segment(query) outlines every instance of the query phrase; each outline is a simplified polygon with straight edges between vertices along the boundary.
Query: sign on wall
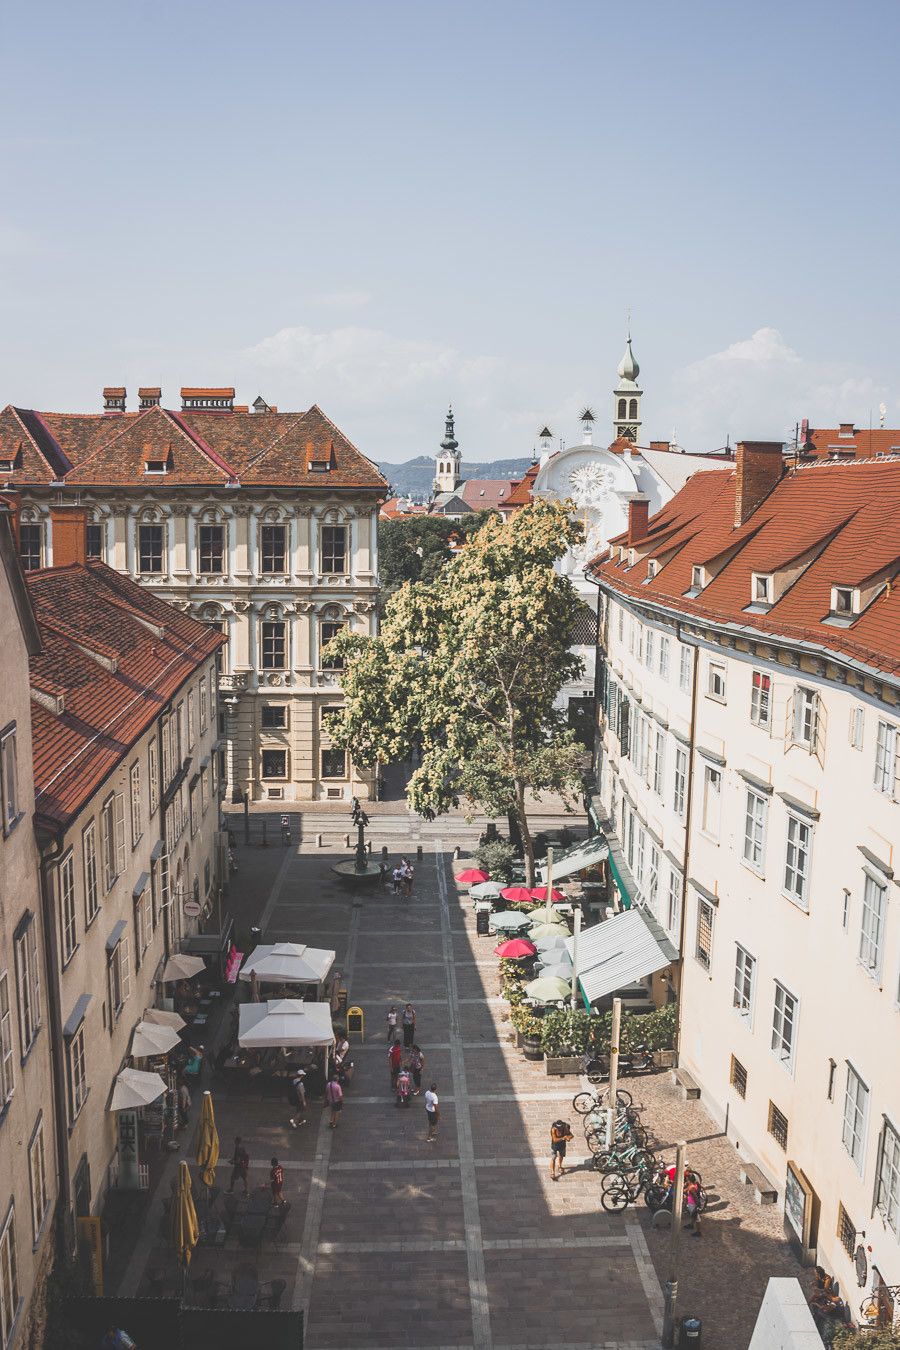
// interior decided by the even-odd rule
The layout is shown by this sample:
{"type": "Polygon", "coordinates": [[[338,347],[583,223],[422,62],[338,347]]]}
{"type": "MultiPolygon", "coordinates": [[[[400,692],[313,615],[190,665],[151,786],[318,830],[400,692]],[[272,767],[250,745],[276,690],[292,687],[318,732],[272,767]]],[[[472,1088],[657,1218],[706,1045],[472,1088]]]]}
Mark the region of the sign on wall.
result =
{"type": "Polygon", "coordinates": [[[136,1110],[122,1110],[117,1113],[118,1127],[118,1186],[122,1189],[140,1189],[140,1168],[138,1134],[138,1116],[136,1110]]]}

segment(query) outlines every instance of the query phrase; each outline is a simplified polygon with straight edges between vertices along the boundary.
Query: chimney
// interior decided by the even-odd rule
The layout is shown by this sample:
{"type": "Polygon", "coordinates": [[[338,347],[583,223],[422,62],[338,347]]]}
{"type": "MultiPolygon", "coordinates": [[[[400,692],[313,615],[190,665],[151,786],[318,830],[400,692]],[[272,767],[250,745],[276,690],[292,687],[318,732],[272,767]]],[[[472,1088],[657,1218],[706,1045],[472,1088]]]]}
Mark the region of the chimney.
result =
{"type": "Polygon", "coordinates": [[[635,545],[645,538],[648,532],[649,510],[649,500],[646,496],[640,495],[630,499],[628,503],[628,536],[627,541],[629,546],[635,545]]]}
{"type": "Polygon", "coordinates": [[[735,474],[735,505],[734,524],[736,528],[744,524],[781,479],[784,466],[781,442],[739,442],[737,446],[735,474]]]}
{"type": "Polygon", "coordinates": [[[668,440],[662,441],[655,441],[651,440],[648,447],[652,450],[667,452],[670,450],[670,443],[668,440]]]}
{"type": "Polygon", "coordinates": [[[51,506],[52,552],[53,568],[69,566],[77,563],[83,565],[87,562],[86,546],[87,512],[85,507],[73,506],[51,506]]]}
{"type": "Polygon", "coordinates": [[[0,496],[0,510],[8,515],[17,554],[20,549],[20,518],[21,502],[18,494],[6,492],[0,496]]]}
{"type": "Polygon", "coordinates": [[[106,413],[124,413],[126,409],[126,391],[125,387],[105,387],[102,392],[104,404],[103,411],[106,413]]]}
{"type": "Polygon", "coordinates": [[[855,434],[855,427],[853,422],[848,423],[841,423],[839,426],[839,436],[843,438],[852,438],[855,434]]]}
{"type": "Polygon", "coordinates": [[[157,387],[142,387],[138,389],[139,401],[139,408],[141,412],[161,405],[161,388],[157,387]]]}

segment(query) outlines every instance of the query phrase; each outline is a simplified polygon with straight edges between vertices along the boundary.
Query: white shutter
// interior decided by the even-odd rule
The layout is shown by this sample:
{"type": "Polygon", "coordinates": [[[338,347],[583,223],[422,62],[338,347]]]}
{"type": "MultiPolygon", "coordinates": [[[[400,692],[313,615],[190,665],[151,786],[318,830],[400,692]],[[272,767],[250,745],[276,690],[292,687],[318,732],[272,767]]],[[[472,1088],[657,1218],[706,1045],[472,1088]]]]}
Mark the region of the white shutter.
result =
{"type": "Polygon", "coordinates": [[[123,935],[119,943],[120,981],[121,999],[123,1006],[130,993],[131,976],[130,967],[129,939],[127,935],[123,935]]]}
{"type": "Polygon", "coordinates": [[[114,827],[115,861],[116,875],[120,876],[124,874],[126,866],[124,793],[117,792],[114,797],[114,827]]]}

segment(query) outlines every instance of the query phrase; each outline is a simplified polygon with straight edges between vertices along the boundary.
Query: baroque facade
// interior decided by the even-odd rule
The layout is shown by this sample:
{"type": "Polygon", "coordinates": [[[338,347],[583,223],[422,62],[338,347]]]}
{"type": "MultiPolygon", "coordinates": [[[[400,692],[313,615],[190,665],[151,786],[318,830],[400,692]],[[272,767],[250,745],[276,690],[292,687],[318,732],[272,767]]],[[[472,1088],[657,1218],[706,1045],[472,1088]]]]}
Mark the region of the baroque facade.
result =
{"type": "Polygon", "coordinates": [[[627,529],[592,566],[600,604],[598,784],[610,847],[621,861],[619,883],[665,927],[681,954],[672,976],[680,997],[679,1061],[749,1167],[757,1167],[784,1214],[785,1230],[807,1257],[828,1266],[845,1289],[900,1286],[900,930],[896,894],[900,832],[900,596],[895,581],[899,545],[900,461],[819,462],[786,469],[780,443],[739,445],[735,468],[697,474],[654,518],[633,505],[627,529]]]}
{"type": "Polygon", "coordinates": [[[92,416],[40,413],[8,407],[0,413],[0,485],[19,493],[23,565],[28,569],[53,562],[52,505],[78,501],[88,509],[88,552],[227,636],[219,675],[224,747],[222,773],[234,798],[246,791],[252,799],[307,800],[372,796],[373,774],[360,772],[329,742],[328,718],[341,699],[339,667],[326,651],[328,640],[345,625],[374,634],[377,620],[377,513],[388,487],[380,473],[317,407],[301,413],[282,413],[257,399],[253,412],[234,405],[233,389],[182,389],[180,412],[162,408],[160,390],[141,389],[139,411],[127,413],[124,389],[104,389],[104,413],[92,416]]]}

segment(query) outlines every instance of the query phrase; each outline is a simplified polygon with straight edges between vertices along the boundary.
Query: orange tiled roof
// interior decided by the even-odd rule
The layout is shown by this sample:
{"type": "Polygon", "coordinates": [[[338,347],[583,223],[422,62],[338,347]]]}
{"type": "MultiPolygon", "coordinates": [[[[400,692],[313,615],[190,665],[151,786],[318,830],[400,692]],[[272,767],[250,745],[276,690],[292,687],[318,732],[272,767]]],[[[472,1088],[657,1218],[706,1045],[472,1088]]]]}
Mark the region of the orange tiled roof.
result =
{"type": "Polygon", "coordinates": [[[33,698],[31,707],[34,754],[35,808],[39,821],[55,829],[64,827],[95,794],[165,707],[166,703],[225,640],[222,635],[173,608],[99,561],[26,573],[27,587],[41,634],[42,650],[29,661],[33,688],[64,701],[59,715],[33,698]]]}
{"type": "Polygon", "coordinates": [[[507,508],[512,506],[521,507],[528,505],[532,498],[532,491],[534,483],[540,468],[540,464],[536,463],[531,465],[522,479],[512,487],[505,504],[507,508]]]}
{"type": "Polygon", "coordinates": [[[516,480],[468,479],[462,482],[459,493],[465,503],[476,511],[492,509],[497,510],[508,507],[512,490],[516,484],[516,480]]]}
{"type": "Polygon", "coordinates": [[[626,533],[610,541],[612,547],[593,561],[589,571],[616,591],[711,621],[742,625],[747,629],[813,644],[820,650],[845,655],[888,673],[900,674],[900,513],[900,463],[900,459],[811,463],[788,472],[740,528],[734,526],[736,469],[698,472],[650,521],[648,534],[639,541],[642,557],[632,566],[618,559],[617,544],[626,544],[626,533]],[[830,614],[832,585],[852,587],[881,576],[889,583],[848,627],[822,622],[830,614]],[[798,577],[765,613],[749,613],[752,573],[769,573],[805,555],[808,561],[798,577]],[[721,567],[698,595],[688,598],[693,566],[716,558],[721,567]],[[648,580],[648,560],[656,557],[658,573],[648,580]]]}
{"type": "Polygon", "coordinates": [[[158,407],[119,415],[40,413],[8,406],[0,411],[0,459],[10,459],[15,467],[3,472],[1,486],[47,485],[59,481],[83,486],[146,487],[145,465],[148,460],[172,460],[165,478],[153,478],[154,492],[164,492],[167,485],[309,487],[328,489],[357,488],[385,492],[389,485],[378,470],[315,404],[306,413],[173,411],[158,407]],[[317,475],[307,471],[308,445],[313,447],[313,458],[330,461],[330,470],[317,475]]]}
{"type": "Polygon", "coordinates": [[[871,458],[893,454],[900,454],[900,430],[880,428],[860,429],[849,423],[835,429],[810,429],[807,433],[807,438],[800,448],[804,456],[811,455],[817,458],[832,458],[843,455],[858,458],[871,458]]]}

